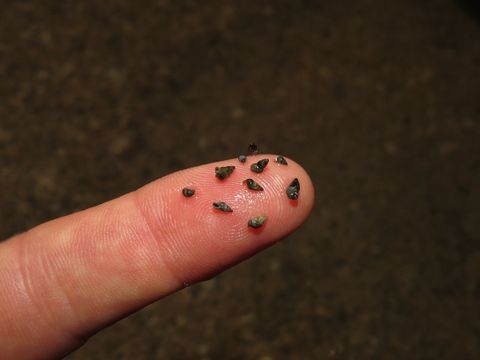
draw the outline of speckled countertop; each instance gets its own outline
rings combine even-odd
[[[66,359],[478,359],[480,355],[480,208],[480,24],[477,9],[452,0],[406,1],[185,1],[10,1],[0,11],[0,234],[2,239],[51,218],[103,202],[177,169],[236,155],[253,139],[265,150],[290,156],[305,166],[315,182],[318,198],[311,220],[282,243],[210,281],[192,286],[131,316],[93,337],[84,347]]]

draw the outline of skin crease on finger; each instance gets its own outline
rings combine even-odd
[[[33,355],[39,345],[51,351],[45,351],[46,358],[71,351],[95,331],[129,313],[196,281],[206,279],[281,239],[293,231],[304,222],[311,210],[314,202],[313,186],[307,173],[290,158],[286,166],[275,162],[276,155],[247,156],[246,163],[233,159],[200,166],[173,173],[119,198],[93,208],[43,224],[0,245],[0,286],[10,291],[0,293],[0,343],[0,352],[18,355],[17,349],[23,349],[24,358],[39,358]],[[298,178],[301,188],[298,200],[290,200],[285,191],[294,178]],[[215,176],[215,167],[235,165],[235,170],[223,180]],[[266,158],[271,160],[261,173],[251,172],[250,165]],[[258,230],[248,226],[249,219],[267,215],[266,221]],[[250,190],[243,182],[249,177],[263,186],[263,191]],[[211,206],[215,202],[225,202],[234,211],[223,212]],[[189,198],[183,195],[184,187],[195,191]]]

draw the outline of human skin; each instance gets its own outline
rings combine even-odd
[[[274,162],[275,155],[264,155],[249,156],[245,164],[233,159],[204,165],[176,172],[154,181],[135,191],[95,207],[39,225],[0,244],[0,354],[7,359],[48,359],[62,356],[81,346],[89,336],[115,321],[190,284],[209,278],[276,242],[292,232],[304,222],[313,207],[314,191],[310,178],[300,165],[287,158],[288,165],[281,165]],[[296,202],[288,199],[285,190],[294,178],[298,178],[301,184],[300,197]],[[215,166],[235,165],[236,169],[230,177],[220,181],[214,175]],[[270,163],[261,174],[255,174],[250,169],[250,164],[264,158],[270,159]],[[260,229],[247,227],[248,219],[265,214],[269,218]],[[242,181],[250,177],[263,186],[264,191],[250,191]],[[233,213],[224,213],[211,207],[214,201],[224,201],[233,209]],[[195,195],[186,199],[182,194],[183,187],[195,189]]]

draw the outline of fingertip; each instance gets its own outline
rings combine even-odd
[[[311,180],[304,168],[291,159],[286,158],[288,165],[283,165],[275,162],[276,155],[262,154],[248,157],[245,163],[232,159],[204,165],[174,173],[142,189],[141,201],[149,217],[148,221],[161,233],[158,237],[166,261],[181,281],[190,283],[219,271],[270,245],[291,233],[305,221],[312,209],[314,201],[314,188]],[[294,179],[298,179],[300,186],[300,194],[297,200],[290,200],[287,195],[287,188]],[[215,168],[235,165],[235,169],[229,176],[222,180],[215,176]],[[262,159],[268,159],[269,163],[261,173],[252,172],[250,166]],[[267,219],[258,229],[248,225],[250,220],[264,215]],[[213,202],[225,202],[233,212],[222,212],[212,206]],[[245,179],[252,179],[262,187],[263,191],[251,190],[245,183]],[[167,214],[174,226],[166,231],[158,226],[166,218]],[[187,198],[182,195],[182,190],[186,187],[196,190],[194,196]]]

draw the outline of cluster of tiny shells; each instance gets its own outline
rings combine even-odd
[[[297,178],[295,178],[286,189],[287,197],[291,200],[298,200],[300,188],[300,184]],[[222,181],[229,177],[235,171],[235,166],[231,165],[229,166],[215,167],[215,176]],[[248,221],[248,226],[255,229],[260,228],[267,221],[268,217],[265,215],[261,215],[253,218]],[[261,173],[265,169],[270,160],[265,158],[258,161],[250,166],[251,171],[255,173]],[[247,186],[247,188],[254,191],[262,191],[265,189],[253,179],[248,178],[242,182]],[[233,209],[229,205],[222,201],[217,201],[212,204],[215,209],[224,212],[233,212]],[[181,190],[184,197],[191,197],[195,194],[195,190],[186,187]],[[257,155],[259,152],[258,147],[254,144],[249,144],[249,155]],[[283,165],[288,165],[288,163],[283,156],[277,156],[274,161],[278,164]],[[239,162],[244,163],[246,162],[247,156],[243,154],[238,156]]]

